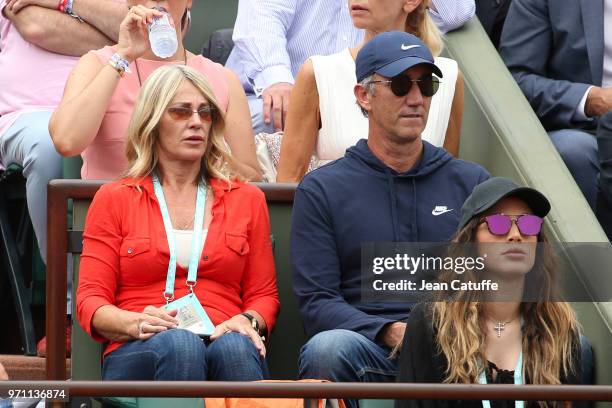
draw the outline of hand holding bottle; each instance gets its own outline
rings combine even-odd
[[[145,7],[141,5],[131,7],[129,11],[120,26],[117,53],[123,58],[130,62],[141,56],[150,48],[148,30],[148,25],[153,23],[154,19],[164,16],[165,14],[158,10]]]

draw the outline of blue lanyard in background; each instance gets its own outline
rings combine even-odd
[[[203,248],[200,250],[206,202],[206,186],[203,176],[198,184],[194,225],[192,239],[190,260],[188,270],[187,284],[192,292],[197,280],[197,270],[199,261]],[[164,297],[167,303],[174,299],[174,287],[176,271],[176,247],[172,224],[162,187],[156,173],[151,178],[153,178],[154,191],[160,207],[168,243],[170,257],[169,262]]]

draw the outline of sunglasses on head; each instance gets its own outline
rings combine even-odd
[[[177,120],[182,120],[182,121],[190,119],[193,113],[197,113],[199,117],[202,121],[211,122],[216,114],[216,110],[214,106],[203,106],[196,110],[191,108],[193,107],[179,106],[177,107],[169,107],[167,111],[172,119]]]
[[[486,222],[489,231],[491,234],[501,236],[508,234],[511,229],[513,221],[515,222],[521,234],[525,236],[535,236],[540,233],[543,220],[544,219],[534,214],[514,215],[493,214],[493,215],[486,216],[481,219],[480,223]]]
[[[412,79],[405,75],[399,75],[387,80],[374,80],[369,83],[380,83],[389,85],[393,94],[399,97],[407,95],[410,91],[414,83],[416,83],[421,92],[422,95],[426,97],[432,97],[438,90],[440,82],[438,78],[432,75],[425,76],[418,79]]]

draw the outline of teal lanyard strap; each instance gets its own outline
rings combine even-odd
[[[514,384],[519,385],[523,384],[523,380],[522,369],[523,371],[522,362],[522,358],[523,354],[521,349],[518,359],[514,372]],[[480,373],[479,380],[479,384],[487,384],[485,369]],[[491,408],[490,400],[482,400],[482,404],[483,408]],[[515,401],[515,408],[524,408],[524,401]]]
[[[188,270],[187,285],[192,293],[197,280],[197,269],[203,248],[200,250],[206,202],[206,186],[203,178],[199,180],[196,202],[196,206],[190,258]],[[172,224],[168,209],[161,184],[156,174],[152,176],[155,194],[159,204],[168,242],[169,252],[169,260],[166,284],[164,295],[167,304],[174,299],[174,287],[176,271],[176,247]]]

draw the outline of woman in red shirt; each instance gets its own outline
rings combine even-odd
[[[109,380],[257,380],[266,377],[264,338],[274,325],[279,309],[267,206],[262,191],[236,180],[232,161],[223,138],[224,116],[206,79],[194,69],[176,64],[159,69],[145,82],[137,100],[129,127],[127,153],[129,168],[124,178],[103,186],[95,196],[87,216],[77,298],[77,312],[80,323],[95,340],[110,343],[105,351],[103,378]]]

